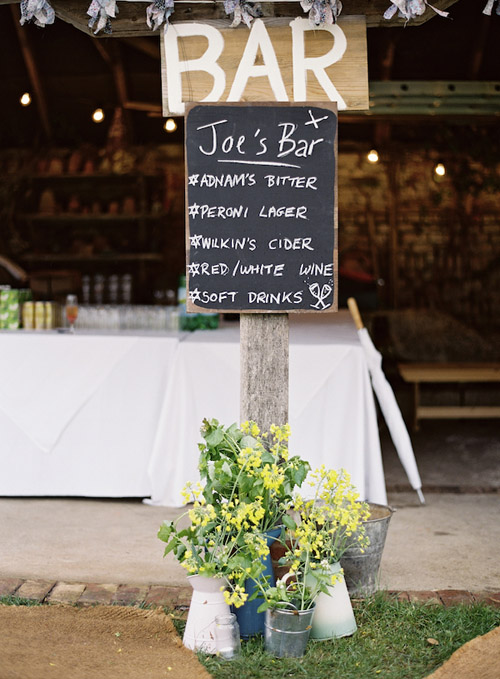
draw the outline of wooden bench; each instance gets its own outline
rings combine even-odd
[[[500,382],[500,363],[399,363],[398,369],[401,376],[407,383],[413,383],[414,396],[413,430],[418,430],[420,419],[496,418],[500,417],[500,406],[467,406],[462,404],[458,406],[421,406],[420,401],[420,383],[457,383],[461,385],[468,383]]]

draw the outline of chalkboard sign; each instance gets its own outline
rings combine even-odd
[[[187,267],[187,311],[250,312],[318,312],[337,309],[337,234],[336,159],[337,125],[336,104],[323,105],[273,104],[192,105],[186,119]]]

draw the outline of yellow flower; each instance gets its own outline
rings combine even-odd
[[[268,490],[272,490],[277,492],[283,484],[285,477],[283,470],[275,463],[271,465],[266,465],[263,469],[260,475],[264,483],[264,487]]]
[[[253,422],[250,429],[250,432],[252,436],[256,437],[260,434],[260,430],[256,423],[254,422]]]
[[[239,585],[235,585],[232,591],[224,590],[224,598],[226,603],[233,606],[237,608],[241,606],[245,603],[248,598],[248,594],[244,590],[244,588]]]

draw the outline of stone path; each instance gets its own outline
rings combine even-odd
[[[43,580],[27,580],[12,578],[0,579],[0,596],[14,596],[44,603],[64,603],[83,606],[97,604],[111,605],[152,606],[167,607],[172,610],[186,611],[189,607],[192,590],[188,587],[152,585],[141,585],[117,584],[56,582]],[[500,592],[470,592],[466,590],[453,590],[408,591],[389,591],[387,596],[396,596],[398,600],[424,603],[429,602],[446,606],[461,604],[483,603],[500,608]]]

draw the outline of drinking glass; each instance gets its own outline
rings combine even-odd
[[[69,329],[70,333],[74,333],[74,324],[78,316],[78,303],[77,296],[72,294],[68,294],[66,298],[65,310],[67,319],[69,324]]]

